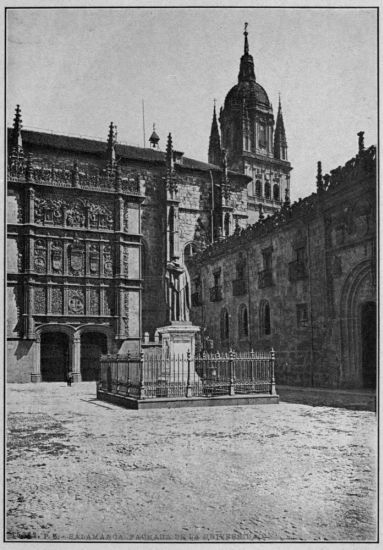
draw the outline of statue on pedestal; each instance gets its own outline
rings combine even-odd
[[[190,321],[190,287],[186,270],[178,262],[173,260],[167,264],[165,280],[166,284],[166,298],[169,311],[169,321]]]

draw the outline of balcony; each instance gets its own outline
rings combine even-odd
[[[214,286],[210,288],[210,301],[213,302],[217,302],[222,300],[222,286]]]
[[[260,288],[264,288],[272,286],[273,284],[272,270],[271,269],[267,269],[262,271],[258,272],[258,287]]]
[[[232,280],[233,288],[233,296],[241,296],[246,294],[247,292],[247,286],[246,281],[247,280],[243,279]]]
[[[289,280],[292,281],[296,281],[304,279],[308,277],[308,275],[306,267],[304,263],[296,261],[289,263]]]
[[[196,292],[191,294],[191,303],[193,307],[197,307],[202,305],[202,297],[200,292]]]

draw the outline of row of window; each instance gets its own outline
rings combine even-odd
[[[266,199],[271,200],[272,197],[274,201],[280,201],[281,199],[280,186],[276,183],[274,184],[272,189],[270,182],[265,182],[264,189],[264,195],[262,189],[262,184],[260,180],[256,180],[256,181],[252,183],[252,192],[251,194],[259,197],[263,197]],[[273,192],[271,195],[271,190]]]
[[[271,335],[271,323],[270,306],[268,301],[262,300],[259,307],[259,333],[260,337]],[[249,334],[248,309],[244,304],[240,304],[238,311],[238,316],[237,320],[238,330],[238,339],[248,338]],[[222,342],[228,342],[230,339],[230,326],[229,313],[227,308],[223,308],[221,311],[220,320],[220,337]],[[298,328],[303,328],[308,326],[308,312],[307,303],[296,304],[296,320]]]

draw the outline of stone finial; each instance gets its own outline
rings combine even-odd
[[[263,205],[261,204],[259,204],[259,219],[262,220],[265,218],[263,209]]]
[[[322,169],[322,165],[321,161],[318,161],[317,166],[317,178],[316,176],[317,184],[317,189],[318,191],[322,189],[323,189],[323,184]]]
[[[166,162],[167,168],[169,171],[173,171],[174,167],[174,166],[173,146],[171,133],[168,134],[168,135],[166,151]]]
[[[15,114],[13,122],[12,143],[13,147],[15,147],[20,150],[21,148],[22,150],[22,139],[21,134],[22,124],[21,111],[20,106],[18,103],[16,106]]]
[[[73,165],[72,174],[72,183],[73,187],[79,187],[79,169],[77,160],[75,160]]]
[[[364,144],[364,131],[359,131],[357,135],[358,135],[358,144],[359,154],[361,154],[364,150],[365,149]]]
[[[116,127],[112,121],[109,126],[109,132],[107,142],[107,151],[108,163],[112,166],[114,165],[116,158],[115,146],[117,142],[117,125]]]

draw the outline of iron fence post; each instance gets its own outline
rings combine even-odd
[[[270,355],[271,376],[271,395],[276,395],[275,373],[275,352],[273,348],[271,348]]]
[[[144,378],[144,354],[143,350],[141,350],[140,355],[140,374],[139,393],[139,399],[145,399],[145,395]]]
[[[126,385],[127,383],[126,392],[128,395],[130,392],[130,351],[128,351],[127,356],[127,380]]]
[[[187,377],[186,396],[187,398],[192,397],[192,390],[190,382],[191,372],[191,354],[189,349],[187,352]]]
[[[229,362],[230,382],[230,395],[235,395],[234,375],[234,369],[233,371],[234,363],[234,352],[231,350],[230,349],[229,356]]]

